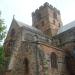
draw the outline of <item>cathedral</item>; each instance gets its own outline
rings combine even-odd
[[[26,24],[16,20],[13,16],[13,19],[10,27],[6,38],[4,44],[4,48],[5,56],[6,66],[5,75],[75,75],[75,21],[72,22],[64,26],[61,20],[61,15],[59,10],[48,3],[47,2],[45,3],[33,12],[32,13],[32,26],[30,26]]]

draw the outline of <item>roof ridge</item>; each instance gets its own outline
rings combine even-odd
[[[41,30],[38,29],[34,27],[29,25],[17,20],[15,20],[17,24],[21,27],[25,27],[35,31],[43,33],[41,31]]]

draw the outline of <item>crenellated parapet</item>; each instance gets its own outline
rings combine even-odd
[[[37,9],[32,13],[32,26],[37,27],[35,28],[39,29],[45,34],[49,36],[53,36],[56,35],[59,29],[62,24],[60,11],[59,10],[48,3],[47,2],[45,3]]]
[[[60,11],[56,8],[52,6],[52,5],[47,2],[45,2],[45,3],[33,12],[32,11],[32,15],[34,15],[38,13],[38,12],[46,7],[47,7],[55,12],[60,15]]]

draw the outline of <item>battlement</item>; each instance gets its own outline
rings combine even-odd
[[[58,14],[60,15],[60,11],[56,8],[52,6],[52,5],[47,2],[45,2],[45,3],[33,12],[32,11],[32,15],[35,15],[36,14],[41,10],[46,7],[47,7],[54,11]]]

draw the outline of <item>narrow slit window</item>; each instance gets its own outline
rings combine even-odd
[[[29,62],[27,58],[25,58],[24,61],[24,66],[25,74],[28,74],[29,72]]]
[[[57,56],[53,51],[51,54],[51,67],[53,68],[57,68],[58,67],[57,62]]]

